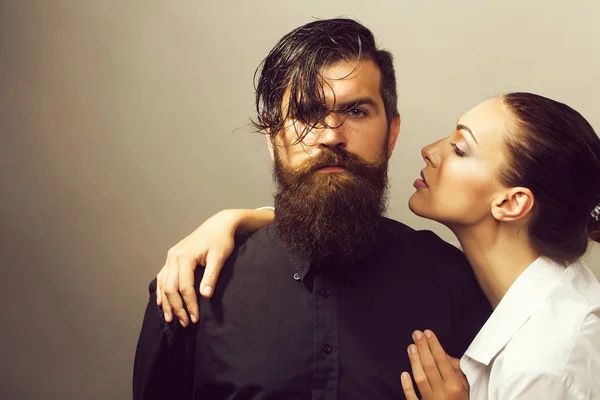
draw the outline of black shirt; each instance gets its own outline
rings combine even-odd
[[[199,323],[182,328],[177,321],[165,324],[161,309],[156,304],[156,282],[150,284],[150,296],[136,352],[133,382],[134,399],[402,399],[403,395],[399,377],[402,371],[411,371],[406,350],[414,330],[431,329],[436,333],[445,349],[451,356],[460,357],[492,311],[483,295],[466,260],[460,251],[428,231],[416,231],[396,221],[382,218],[377,251],[370,261],[336,271],[326,266],[316,266],[286,250],[272,225],[238,241],[232,254],[223,269],[211,299],[200,299],[201,318]],[[198,267],[195,279],[199,283],[204,269]]]

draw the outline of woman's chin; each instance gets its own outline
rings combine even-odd
[[[426,208],[423,203],[419,198],[418,200],[418,193],[414,193],[409,199],[408,204],[410,210],[416,215],[420,217],[428,219],[432,219],[428,214]]]

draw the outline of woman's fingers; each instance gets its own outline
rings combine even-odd
[[[195,323],[199,320],[199,311],[198,302],[194,285],[194,281],[195,277],[194,273],[196,268],[196,259],[188,257],[184,258],[180,258],[178,262],[179,276],[178,286],[180,295],[183,299],[191,320]],[[181,304],[181,310],[174,308],[174,312],[179,316],[185,316],[187,322],[187,313]]]
[[[447,355],[448,361],[449,359],[450,364],[455,371],[460,381],[464,388],[468,391],[470,390],[470,386],[467,379],[465,375],[462,371],[460,367],[460,360],[449,355]]]
[[[419,400],[414,389],[410,375],[408,372],[403,372],[401,375],[401,383],[406,399],[407,400]]]
[[[413,334],[413,341],[416,342],[408,347],[408,352],[414,379],[423,399],[468,399],[469,394],[468,383],[460,370],[459,362],[446,354],[434,333],[428,329],[423,332],[416,330]],[[407,382],[403,374],[401,378],[404,392],[411,395],[412,382]]]
[[[432,389],[433,390],[443,385],[443,380],[435,360],[430,350],[428,341],[423,332],[417,330],[413,334],[413,340],[418,349],[418,354],[420,358],[420,362]]]
[[[432,389],[429,382],[428,377],[422,365],[421,360],[417,346],[412,343],[408,348],[408,354],[414,380],[420,392],[423,397],[429,397],[432,393]]]
[[[447,355],[436,336],[431,330],[425,330],[424,333],[429,350],[432,357],[442,378],[446,382],[457,382],[458,380],[455,369],[453,368],[448,359]]]
[[[159,301],[159,306],[161,306],[166,323],[167,322],[171,322],[172,318],[171,319],[172,314],[170,305],[168,300],[165,295],[164,290],[166,281],[169,271],[169,261],[170,256],[168,254],[166,263],[160,272],[157,277],[157,304]]]
[[[165,264],[157,276],[156,279],[157,288],[156,291],[156,301],[158,306],[162,306],[161,291],[162,293],[161,282],[164,269],[165,271],[166,266]]]
[[[179,320],[180,324],[184,327],[188,325],[188,317],[183,305],[183,303],[179,291],[179,256],[175,256],[169,258],[169,265],[168,272],[164,286],[163,310],[165,314],[165,321],[170,322],[167,316],[168,313],[171,318],[174,314]],[[168,303],[167,308],[165,308],[165,303]]]
[[[227,253],[220,253],[218,254],[214,251],[209,252],[206,258],[206,267],[200,285],[200,294],[206,298],[210,298],[212,295],[221,270],[230,254],[230,249]]]

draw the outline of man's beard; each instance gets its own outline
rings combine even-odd
[[[376,163],[367,163],[357,156],[342,149],[321,150],[318,155],[306,160],[296,169],[283,164],[275,151],[274,176],[278,191],[275,196],[275,218],[274,222],[283,243],[293,251],[318,262],[326,258],[335,264],[335,259],[366,259],[376,246],[376,237],[379,221],[386,208],[388,183],[387,176],[388,159],[383,153]],[[344,172],[334,173],[317,172],[317,169],[329,166],[339,166],[345,168]]]

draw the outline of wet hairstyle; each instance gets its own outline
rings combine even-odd
[[[600,242],[600,223],[591,216],[591,211],[600,201],[600,139],[586,119],[576,111],[565,104],[531,93],[510,93],[500,98],[513,116],[513,122],[505,141],[508,167],[503,170],[500,178],[505,185],[526,187],[531,190],[535,198],[531,219],[527,228],[534,248],[540,254],[561,262],[571,262],[583,255],[588,245],[588,239]]]
[[[269,134],[273,138],[283,129],[286,119],[291,117],[303,127],[297,133],[299,143],[315,126],[326,126],[325,117],[336,108],[334,99],[334,107],[328,108],[325,103],[325,88],[327,84],[322,77],[323,68],[341,61],[351,61],[372,60],[379,68],[381,72],[380,92],[383,100],[388,126],[397,111],[397,102],[396,81],[392,55],[387,51],[378,49],[372,32],[357,21],[339,18],[313,21],[293,30],[280,39],[255,72],[256,107],[257,117],[252,122],[258,131]],[[285,96],[287,100],[287,104],[283,104]],[[289,97],[284,95],[289,91]]]

